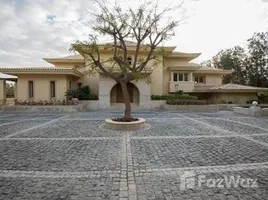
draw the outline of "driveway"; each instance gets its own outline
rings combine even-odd
[[[143,200],[193,199],[197,200],[244,199],[268,199],[268,118],[258,118],[236,115],[231,112],[205,113],[155,112],[134,112],[134,116],[146,118],[148,125],[146,129],[134,132],[122,132],[110,131],[103,129],[103,119],[121,115],[119,112],[98,111],[94,112],[71,114],[6,113],[0,113],[0,200],[27,200],[31,199],[36,200],[42,199],[57,200],[69,199],[82,200],[108,199]]]

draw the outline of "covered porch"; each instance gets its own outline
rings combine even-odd
[[[8,75],[0,73],[0,105],[9,104],[14,104],[14,99],[16,99],[17,93],[16,84],[17,86],[17,77],[15,76]],[[13,94],[9,94],[7,86],[7,84],[8,84],[12,85],[13,89]]]

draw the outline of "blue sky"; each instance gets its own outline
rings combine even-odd
[[[1,4],[0,15],[0,67],[47,66],[48,64],[42,60],[43,57],[64,56],[70,54],[69,49],[70,43],[78,39],[82,40],[86,39],[90,29],[82,22],[90,16],[87,10],[95,10],[90,0],[0,0]],[[222,49],[231,47],[237,44],[244,45],[246,40],[258,31],[268,31],[268,0],[185,0],[183,7],[183,13],[184,24],[180,26],[176,29],[176,35],[165,44],[170,45],[176,45],[178,51],[197,52],[203,53],[196,61],[197,63],[210,58]],[[177,0],[167,0],[163,1],[159,1],[160,7],[171,3],[177,2]],[[138,0],[129,0],[127,5],[123,5],[124,7],[137,5]],[[178,20],[182,18],[181,12],[177,12],[171,16]]]

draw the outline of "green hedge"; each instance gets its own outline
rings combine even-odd
[[[188,94],[183,94],[179,95],[175,94],[177,95],[151,95],[151,100],[172,100],[176,99],[181,100],[196,100],[199,99],[195,96],[191,96]]]
[[[169,99],[167,100],[196,100],[199,98],[195,96],[191,96],[187,94],[182,94],[184,95],[173,95],[175,96],[171,95],[167,98]]]
[[[197,100],[181,99],[168,99],[167,102],[167,104],[172,105],[206,105],[207,103],[207,101],[205,100]]]
[[[169,95],[151,95],[151,100],[167,100],[168,96]]]

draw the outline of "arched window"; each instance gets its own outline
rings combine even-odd
[[[133,58],[129,57],[127,59],[128,64],[131,65],[132,63],[132,59]]]

